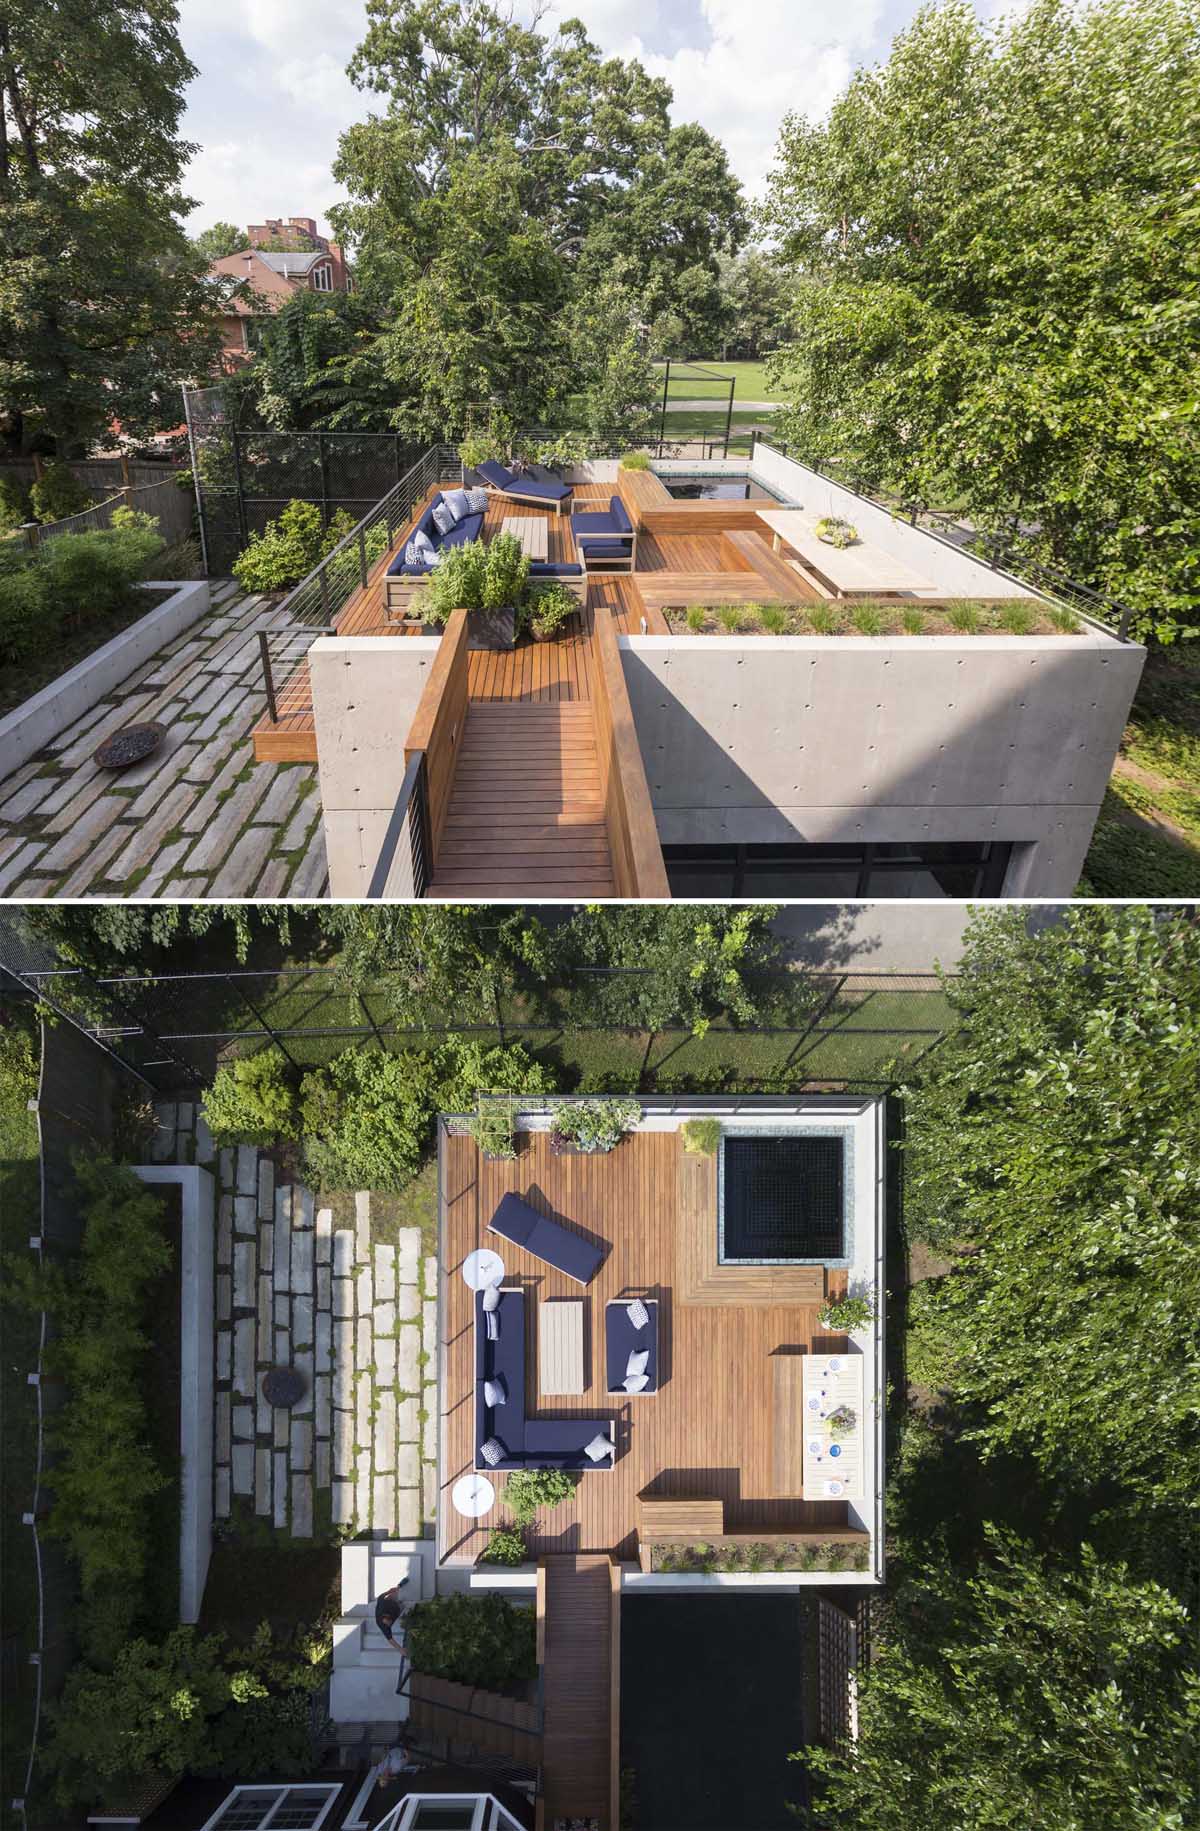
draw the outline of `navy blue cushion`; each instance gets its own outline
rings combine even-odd
[[[583,549],[589,558],[599,557],[628,558],[631,550],[628,542],[593,535],[589,536],[577,537],[577,546]]]
[[[583,567],[577,562],[542,561],[531,561],[529,572],[530,578],[547,577],[582,577]]]
[[[513,1192],[502,1197],[489,1225],[491,1229],[585,1285],[594,1276],[605,1256],[605,1249],[594,1245],[579,1234],[540,1214]]]
[[[658,1387],[658,1304],[652,1301],[646,1303],[650,1321],[641,1329],[635,1329],[628,1319],[627,1304],[623,1301],[614,1301],[606,1305],[605,1322],[607,1389],[610,1393],[622,1392],[629,1355],[633,1352],[649,1351],[649,1358],[645,1369],[649,1384],[642,1391],[655,1391]]]
[[[633,532],[632,524],[622,499],[619,495],[614,494],[610,500],[610,511],[617,528],[623,532],[628,533]]]
[[[488,483],[501,490],[506,490],[513,484],[515,480],[502,464],[495,460],[486,460],[475,467],[479,475],[484,476]]]
[[[522,496],[550,501],[562,501],[572,494],[571,486],[552,479],[546,480],[528,477],[522,477],[513,481],[508,487],[508,493]]]
[[[441,548],[446,549],[466,544],[478,537],[485,518],[481,515],[466,515],[444,535],[439,537],[438,543]]]
[[[616,530],[610,513],[606,511],[573,511],[571,518],[572,529],[575,534],[586,533],[612,535]]]

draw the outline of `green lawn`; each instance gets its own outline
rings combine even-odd
[[[32,1537],[21,1516],[32,1504],[36,1461],[37,1402],[26,1375],[37,1366],[39,1327],[36,1314],[6,1306],[3,1315],[4,1349],[0,1374],[0,1426],[4,1479],[0,1487],[0,1594],[6,1638],[14,1637],[18,1650],[14,1676],[6,1686],[0,1720],[0,1821],[5,1827],[21,1823],[10,1807],[11,1798],[22,1794],[33,1720],[34,1676],[24,1657],[37,1646],[37,1582]],[[0,1033],[0,1254],[28,1257],[28,1238],[40,1228],[40,1204],[37,1121],[25,1104],[36,1091],[36,1082],[28,1077],[16,1036],[29,1035],[36,1045],[36,1031],[25,1007],[4,1006],[3,1016],[12,1029]]]
[[[699,366],[713,370],[719,376],[735,378],[735,401],[746,400],[781,402],[784,398],[781,391],[767,383],[765,361],[722,361],[718,358],[704,358]],[[671,394],[677,398],[707,399],[714,396],[723,400],[726,390],[717,381],[702,381],[698,378],[688,379],[685,373],[672,371]],[[655,365],[660,375],[662,365]]]

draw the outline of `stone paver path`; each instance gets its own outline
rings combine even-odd
[[[415,1538],[436,1518],[437,1350],[436,1258],[422,1256],[419,1228],[398,1228],[395,1241],[372,1241],[370,1192],[356,1195],[354,1227],[334,1228],[331,1209],[316,1206],[312,1192],[298,1184],[276,1186],[273,1162],[251,1146],[215,1152],[202,1117],[190,1103],[159,1102],[152,1155],[159,1161],[196,1161],[210,1165],[219,1182],[216,1246],[215,1506],[218,1519],[228,1517],[238,1496],[252,1503],[256,1513],[301,1539],[328,1524]],[[272,1407],[261,1395],[262,1376],[271,1365],[293,1365],[305,1378],[307,1394],[290,1410]]]
[[[278,620],[279,612],[230,582],[213,582],[211,613],[137,669],[118,689],[29,762],[0,780],[0,897],[137,896],[194,898],[256,896],[313,898],[327,895],[327,870],[314,765],[255,764],[250,733],[264,706],[256,631]],[[159,719],[170,731],[159,753],[117,776],[96,767],[91,755],[104,738],[124,724]]]

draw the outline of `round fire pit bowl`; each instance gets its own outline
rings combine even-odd
[[[111,735],[93,752],[93,759],[99,767],[111,770],[121,770],[146,759],[158,749],[167,733],[167,727],[155,721],[126,726]]]
[[[276,1408],[292,1408],[307,1392],[306,1378],[297,1368],[290,1366],[276,1366],[267,1370],[261,1381],[262,1394],[269,1404]]]

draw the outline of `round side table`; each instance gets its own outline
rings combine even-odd
[[[480,1248],[468,1254],[462,1265],[462,1276],[470,1289],[479,1290],[502,1282],[506,1268],[500,1255],[489,1248]]]
[[[495,1487],[483,1474],[474,1473],[462,1477],[454,1484],[451,1497],[455,1509],[466,1518],[478,1518],[489,1512],[495,1503]]]

